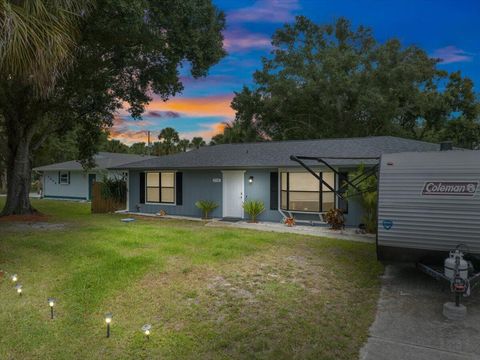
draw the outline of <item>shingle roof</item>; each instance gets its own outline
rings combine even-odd
[[[97,166],[94,168],[97,170],[118,167],[125,164],[155,158],[154,156],[148,156],[129,154],[104,152],[100,152],[93,157]],[[74,161],[70,161],[42,166],[34,168],[34,170],[39,171],[76,170],[83,170],[82,165],[76,160],[72,160]]]
[[[289,159],[291,155],[297,155],[321,157],[377,157],[384,153],[437,151],[441,147],[437,144],[389,136],[381,136],[379,137],[349,138],[310,140],[286,141],[234,144],[227,144],[203,147],[197,150],[135,162],[117,167],[119,169],[191,169],[208,168],[215,169],[281,167],[298,166],[298,164]],[[360,163],[372,163],[372,161],[356,160],[332,159],[329,163],[336,166],[356,165]]]

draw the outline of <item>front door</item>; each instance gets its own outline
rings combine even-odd
[[[92,198],[93,185],[96,180],[96,174],[88,174],[88,199],[91,200]]]
[[[243,218],[243,206],[242,208],[244,197],[244,171],[223,171],[223,217]]]

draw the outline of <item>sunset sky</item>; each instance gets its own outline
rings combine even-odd
[[[406,45],[415,44],[426,50],[431,56],[443,59],[440,66],[449,71],[460,70],[475,81],[477,92],[480,84],[480,1],[472,0],[459,1],[449,0],[375,0],[218,0],[214,0],[215,4],[227,14],[224,46],[229,54],[211,69],[207,78],[195,80],[189,76],[187,67],[181,69],[182,79],[185,88],[182,94],[165,102],[154,98],[140,121],[131,120],[124,112],[119,113],[111,130],[111,137],[129,144],[140,141],[146,141],[146,131],[151,130],[153,141],[163,127],[175,127],[182,137],[191,138],[199,135],[208,140],[222,129],[222,123],[234,119],[234,111],[229,107],[235,91],[239,91],[244,84],[252,84],[252,73],[261,66],[261,56],[268,56],[271,49],[270,39],[273,32],[287,22],[293,22],[295,15],[304,15],[319,23],[331,22],[341,16],[347,17],[356,25],[365,25],[373,28],[376,37],[380,42],[392,37],[400,39]]]

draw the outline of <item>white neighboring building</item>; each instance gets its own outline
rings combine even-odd
[[[87,171],[83,169],[80,163],[76,160],[37,167],[33,169],[41,174],[42,192],[44,198],[70,199],[77,200],[90,200],[92,192],[92,184],[96,181],[100,181],[104,177],[121,177],[128,180],[128,171],[117,171],[108,169],[143,160],[153,158],[153,156],[149,156],[117,153],[99,152],[94,158],[96,167]]]

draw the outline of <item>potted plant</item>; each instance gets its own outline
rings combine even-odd
[[[324,214],[324,218],[327,223],[329,224],[331,229],[336,230],[340,230],[345,228],[345,220],[343,212],[341,209],[331,209],[326,213]]]
[[[248,200],[243,203],[243,207],[246,213],[250,216],[250,220],[252,223],[256,223],[258,215],[262,213],[265,209],[264,203],[262,201],[256,200]]]
[[[208,200],[200,200],[195,203],[195,205],[196,207],[202,210],[203,218],[205,220],[209,218],[209,213],[211,212],[218,207],[218,203],[217,205],[214,201]]]
[[[294,217],[288,217],[284,219],[284,223],[289,227],[293,227],[295,225],[295,221]]]

